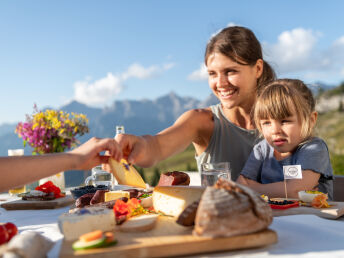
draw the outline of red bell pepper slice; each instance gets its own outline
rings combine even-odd
[[[279,205],[273,204],[269,204],[272,209],[286,209],[295,207],[299,207],[299,202],[297,201],[293,201],[293,203],[289,204]]]

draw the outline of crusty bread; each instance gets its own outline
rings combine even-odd
[[[196,213],[195,226],[193,233],[197,235],[209,237],[226,237],[256,232],[266,228],[272,223],[272,211],[268,204],[255,192],[249,188],[228,180],[219,179],[214,187],[207,187],[202,197]]]

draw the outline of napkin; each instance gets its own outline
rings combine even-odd
[[[18,235],[17,235],[9,242],[3,255],[3,258],[42,258],[46,257],[48,252],[54,244],[51,240],[36,232],[30,231],[25,231]]]

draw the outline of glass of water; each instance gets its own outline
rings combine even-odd
[[[201,164],[201,170],[200,175],[201,173],[201,185],[204,186],[212,186],[216,183],[219,178],[223,178],[229,180],[231,179],[231,175],[230,166],[229,162],[219,162],[217,163],[205,163]]]
[[[92,169],[92,175],[86,178],[85,183],[86,185],[90,185],[91,184],[95,186],[104,185],[108,187],[110,189],[112,189],[113,183],[113,174],[108,172],[104,170],[103,171],[101,166],[97,166],[93,168]]]
[[[15,188],[9,190],[9,194],[12,195],[14,195],[26,192],[26,186],[25,185]],[[8,156],[23,156],[24,154],[24,149],[9,149],[8,152]]]

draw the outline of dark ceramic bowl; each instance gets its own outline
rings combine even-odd
[[[70,191],[72,195],[72,196],[75,200],[77,199],[83,195],[89,193],[94,193],[98,190],[107,190],[105,189],[112,190],[107,187],[108,186],[102,185],[96,186],[96,187],[92,185],[87,185],[89,186],[86,186],[75,188],[71,190]]]

